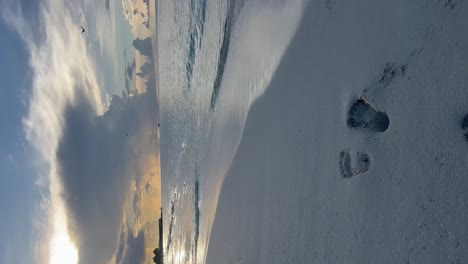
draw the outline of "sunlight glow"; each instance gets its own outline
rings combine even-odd
[[[180,264],[184,263],[185,257],[186,257],[186,253],[185,250],[181,249],[180,250],[176,252],[175,257],[175,263],[177,264],[181,263]]]
[[[50,242],[49,243],[49,264],[77,264],[79,259],[78,254],[78,250],[71,238],[68,231],[68,219],[63,198],[60,194],[62,193],[62,190],[57,172],[56,166],[52,166],[51,171],[51,180],[50,184],[52,211],[52,230],[53,234]]]
[[[77,264],[78,262],[78,251],[74,245],[70,238],[66,232],[56,235],[51,242],[51,247],[50,264],[66,264],[64,263]]]
[[[59,197],[53,197],[56,202],[56,209],[53,213],[53,221],[54,234],[50,243],[50,257],[49,264],[78,264],[78,251],[75,245],[71,239],[68,233],[67,224],[67,219],[63,204],[59,199]]]

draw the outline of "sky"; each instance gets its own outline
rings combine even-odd
[[[0,117],[3,125],[0,134],[0,208],[2,212],[2,226],[0,230],[0,263],[150,263],[152,250],[157,244],[157,223],[161,201],[160,192],[158,111],[152,41],[155,35],[155,18],[150,16],[154,3],[147,0],[0,0],[0,55],[2,59],[0,66]],[[81,27],[85,28],[85,33],[81,35]]]

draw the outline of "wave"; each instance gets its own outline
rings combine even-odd
[[[176,196],[175,193],[173,197],[171,200],[170,219],[169,230],[167,239],[166,252],[169,250],[172,240],[173,229],[175,217],[175,204]]]
[[[225,66],[228,56],[229,49],[231,38],[232,31],[235,21],[239,14],[243,4],[243,0],[239,1],[233,0],[229,0],[227,14],[224,25],[223,38],[221,48],[219,52],[219,56],[216,75],[211,96],[210,105],[210,111],[213,111],[219,96],[220,89],[224,73]]]
[[[201,47],[204,33],[206,16],[206,10],[207,0],[201,0],[199,4],[197,4],[197,0],[191,0],[190,5],[191,14],[189,39],[187,55],[186,72],[187,86],[190,90],[192,80],[194,67],[196,58],[197,52]]]
[[[194,230],[194,258],[194,262],[192,263],[196,263],[197,259],[198,245],[200,229],[200,207],[199,200],[200,202],[199,183],[199,172],[197,166],[195,170],[196,177],[194,189]]]

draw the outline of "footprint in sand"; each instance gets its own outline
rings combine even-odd
[[[350,128],[354,128],[359,129],[362,131],[372,133],[383,132],[387,130],[389,126],[389,119],[387,114],[383,112],[379,111],[375,109],[367,102],[363,99],[357,99],[353,104],[349,110],[347,120],[347,124]]]
[[[356,152],[351,152],[350,149],[340,151],[340,157],[339,164],[341,176],[346,179],[357,175],[362,174],[368,171],[371,165],[371,160],[370,155],[366,153]]]
[[[463,128],[463,133],[466,139],[468,140],[468,113],[463,119],[461,124],[462,130]]]

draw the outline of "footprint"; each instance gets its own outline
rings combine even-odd
[[[386,62],[384,66],[377,77],[375,81],[366,86],[363,90],[364,94],[372,95],[376,93],[380,93],[384,89],[400,80],[405,79],[411,79],[408,70],[412,62],[416,57],[420,55],[423,49],[419,48],[420,49],[413,49],[410,54],[398,62],[394,62],[392,61]],[[433,34],[431,30],[428,30],[424,38],[426,38]]]
[[[468,113],[463,119],[461,124],[463,131],[463,133],[466,139],[468,140]]]
[[[403,64],[397,65],[398,64],[387,62],[383,70],[379,79],[379,84],[383,86],[383,88],[387,87],[388,86],[393,82],[396,77],[404,77],[407,69],[407,64]]]
[[[387,130],[389,126],[389,119],[387,114],[383,112],[379,111],[375,109],[371,106],[363,99],[358,99],[353,104],[348,112],[347,125],[351,128],[362,129],[360,130],[373,133],[382,132]]]
[[[340,151],[340,159],[339,164],[341,176],[346,179],[357,175],[362,174],[368,171],[371,165],[371,160],[370,155],[366,153],[356,152],[351,152],[349,149]]]
[[[452,10],[453,9],[463,2],[463,0],[447,0],[443,1],[443,7],[449,10]]]

